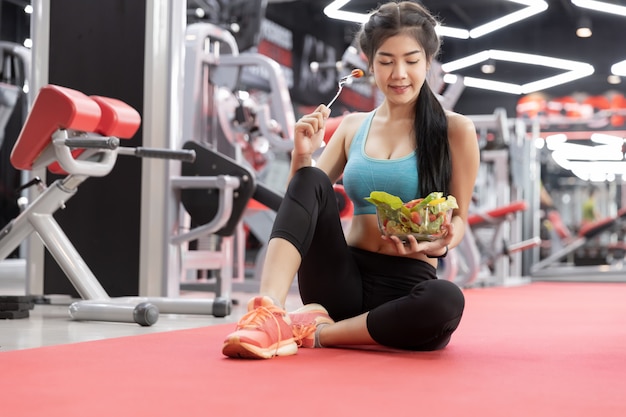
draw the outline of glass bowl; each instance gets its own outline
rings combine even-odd
[[[417,241],[434,241],[443,237],[442,225],[450,223],[453,209],[443,211],[433,208],[436,206],[429,206],[407,215],[406,210],[398,209],[392,209],[387,205],[382,204],[376,207],[378,226],[382,234],[388,236],[397,236],[402,242],[407,243],[409,234],[414,236]],[[433,212],[440,213],[435,215]]]

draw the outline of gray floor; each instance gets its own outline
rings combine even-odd
[[[153,326],[143,327],[132,323],[82,322],[70,320],[68,306],[73,300],[67,296],[54,296],[49,298],[51,304],[37,304],[29,313],[29,318],[0,320],[0,353],[13,350],[26,349],[54,345],[65,344],[119,337],[145,334],[155,332],[161,332],[236,322],[245,312],[245,305],[252,293],[236,292],[232,297],[239,302],[233,306],[232,314],[223,318],[217,318],[212,316],[160,314],[157,322]],[[25,285],[19,274],[10,273],[13,268],[8,268],[0,268],[0,295],[25,295]],[[204,292],[189,292],[181,292],[181,297],[204,298],[212,298],[215,294]],[[297,294],[290,294],[286,306],[289,311],[302,305]]]

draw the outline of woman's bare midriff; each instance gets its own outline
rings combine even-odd
[[[411,257],[412,258],[422,260],[436,267],[437,263],[436,259],[428,258],[421,253],[417,253],[405,255],[399,255],[393,242],[385,240],[381,237],[381,233],[378,227],[376,215],[365,214],[359,215],[353,217],[347,239],[348,245],[364,250],[387,255]]]

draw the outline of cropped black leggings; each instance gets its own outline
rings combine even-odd
[[[446,346],[452,334],[459,324],[464,308],[464,296],[459,287],[448,281],[437,279],[435,267],[425,262],[409,258],[378,254],[348,246],[342,229],[336,197],[328,176],[322,170],[312,167],[306,167],[297,171],[290,183],[284,199],[278,211],[270,238],[280,237],[289,241],[297,248],[303,258],[298,274],[298,281],[301,298],[304,303],[318,303],[324,306],[334,320],[346,319],[368,311],[367,328],[372,338],[379,344],[394,348],[414,350],[436,350]]]

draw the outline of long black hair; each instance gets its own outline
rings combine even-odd
[[[417,167],[419,184],[418,195],[425,196],[434,191],[442,191],[446,196],[449,192],[449,184],[452,170],[449,144],[447,132],[448,127],[446,114],[441,104],[425,81],[415,105],[414,130],[417,153]],[[401,34],[409,34],[423,47],[428,62],[438,55],[441,43],[435,31],[437,21],[423,6],[410,1],[388,2],[379,7],[362,26],[357,36],[358,45],[371,64],[380,45],[389,38]]]

